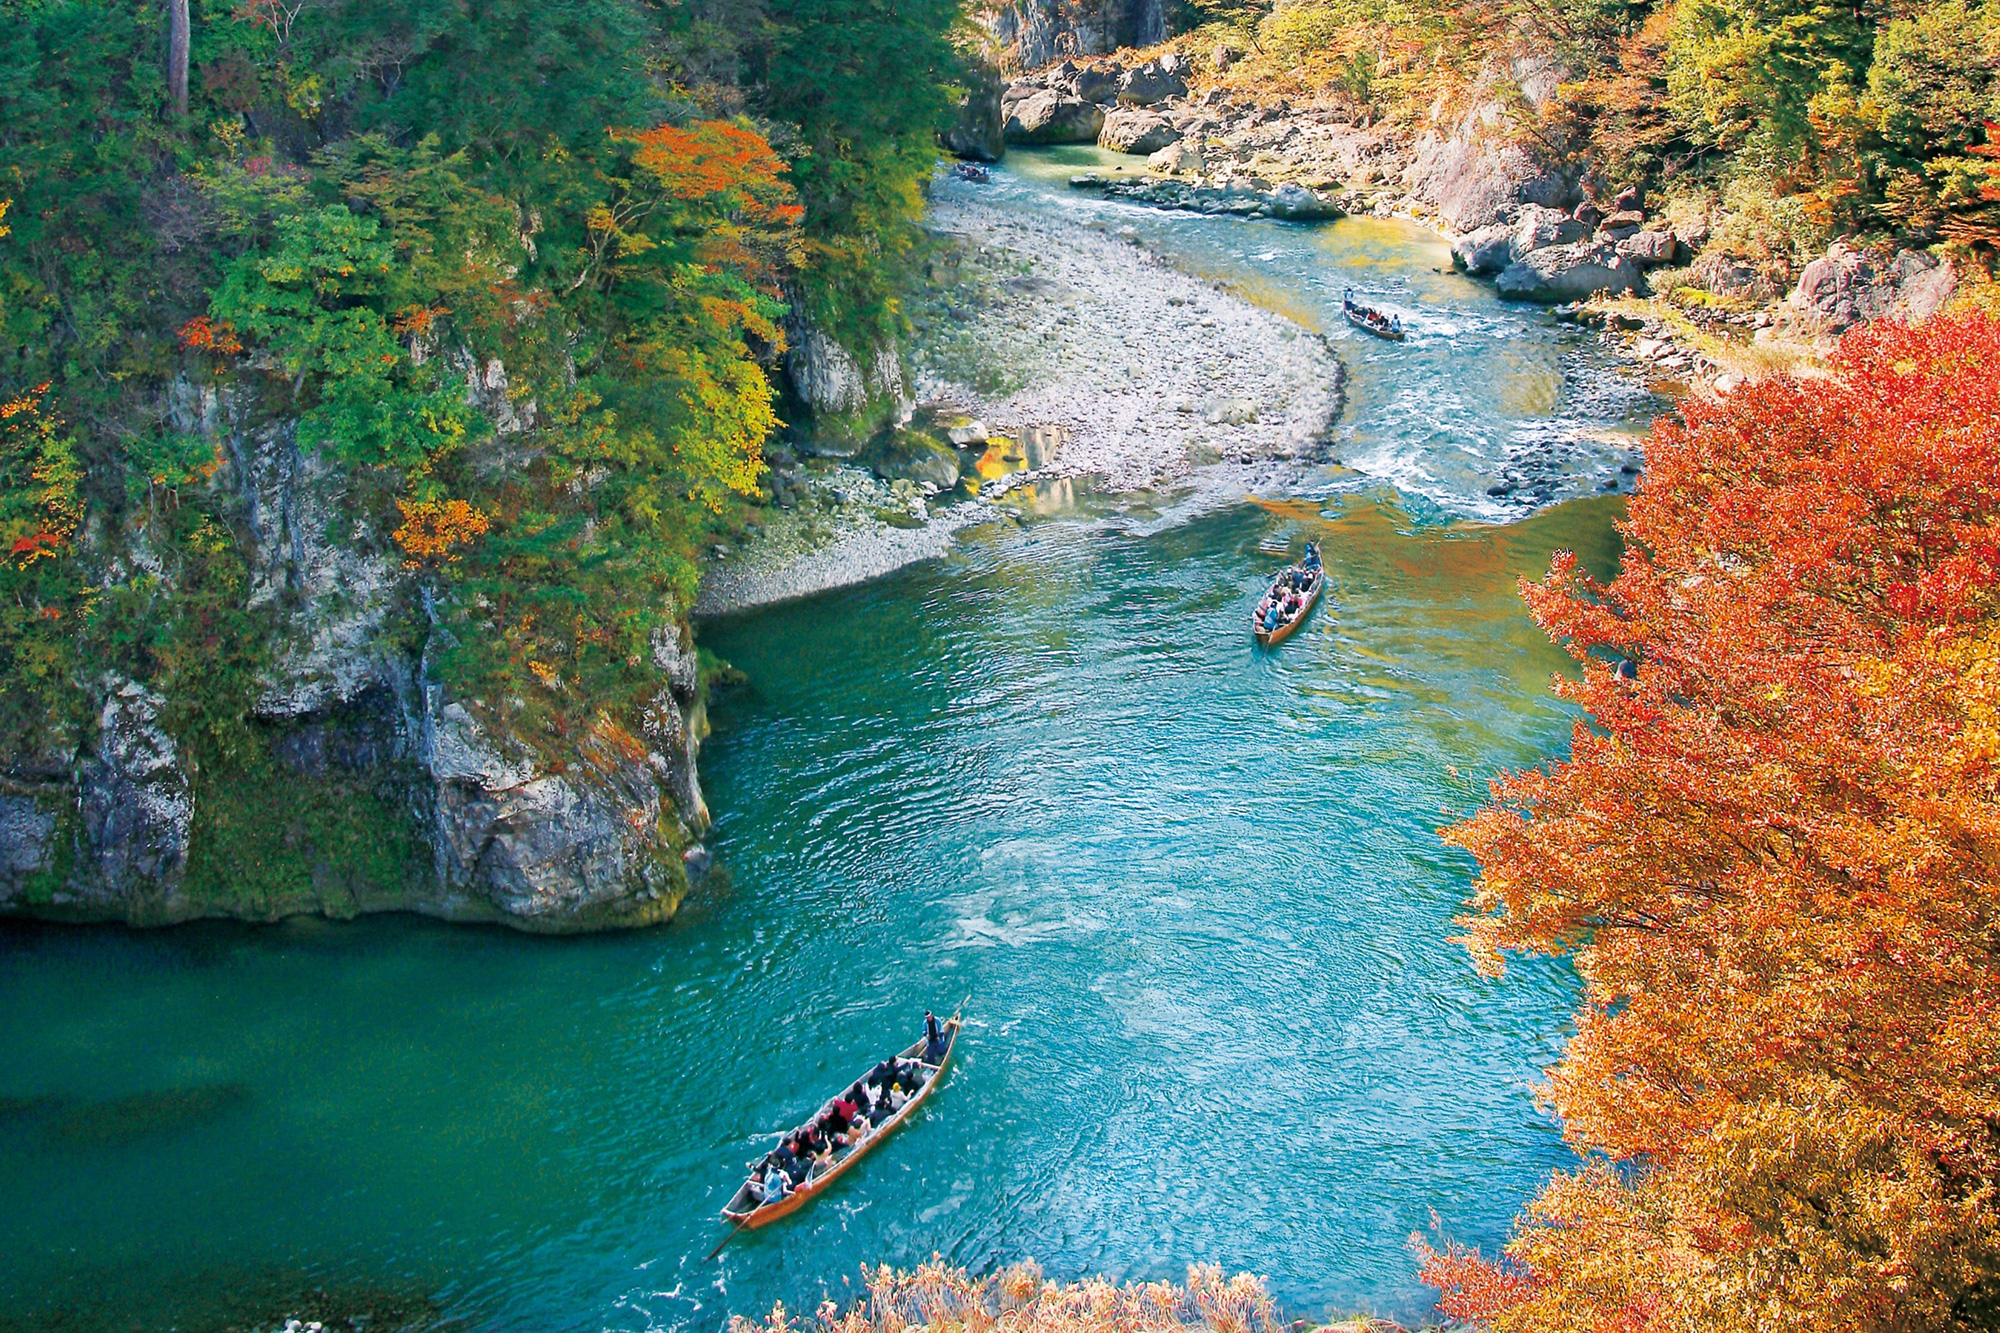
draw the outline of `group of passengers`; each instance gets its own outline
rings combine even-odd
[[[815,1172],[831,1165],[839,1149],[858,1147],[869,1134],[895,1116],[914,1098],[942,1060],[948,1045],[933,1014],[926,1013],[927,1038],[923,1062],[898,1056],[886,1059],[826,1106],[806,1126],[793,1132],[759,1163],[749,1185],[760,1205],[780,1201]]]
[[[1322,572],[1321,558],[1316,544],[1308,544],[1303,564],[1288,567],[1279,575],[1254,613],[1253,623],[1269,634],[1281,624],[1287,623],[1300,613]]]
[[[1350,289],[1343,294],[1343,307],[1351,315],[1359,317],[1372,328],[1398,334],[1403,333],[1399,316],[1388,315],[1371,307],[1356,304],[1353,300]]]

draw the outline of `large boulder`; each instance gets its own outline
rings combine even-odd
[[[1117,87],[1117,99],[1121,104],[1137,106],[1150,106],[1187,92],[1187,84],[1178,71],[1178,61],[1171,70],[1162,60],[1155,60],[1125,72],[1120,76]]]
[[[1180,132],[1164,117],[1150,110],[1121,106],[1106,112],[1098,138],[1099,145],[1109,150],[1138,155],[1149,155],[1179,140]]]
[[[1585,224],[1559,209],[1529,203],[1522,208],[1514,224],[1509,247],[1511,260],[1519,260],[1536,251],[1556,246],[1573,244],[1586,238],[1590,233]]]
[[[1807,324],[1829,333],[1839,333],[1855,324],[1892,315],[1916,323],[1934,315],[1953,291],[1956,276],[1950,266],[1923,252],[1903,250],[1885,259],[1836,241],[1825,256],[1806,265],[1787,304]]]
[[[1003,117],[1011,114],[1016,104],[1047,90],[1042,84],[1032,82],[1020,81],[1011,84],[1005,88],[1001,95],[1001,104]]]
[[[1639,270],[1609,243],[1593,241],[1545,248],[1531,253],[1509,265],[1496,279],[1495,290],[1502,298],[1552,304],[1583,300],[1601,294],[1625,294],[1640,290]]]
[[[1147,166],[1150,170],[1167,174],[1199,174],[1206,169],[1205,157],[1199,145],[1188,139],[1182,139],[1151,154],[1148,158]]]
[[[942,146],[956,157],[983,162],[997,161],[1004,154],[1005,144],[1002,99],[1003,92],[998,72],[988,65],[979,62],[971,71],[965,96],[960,100],[951,123],[940,135]]]
[[[1481,276],[1497,275],[1514,261],[1513,248],[1514,228],[1504,224],[1494,224],[1471,232],[1459,238],[1453,245],[1452,256],[1454,266],[1472,275]]]
[[[1484,123],[1477,112],[1450,137],[1428,132],[1419,138],[1416,153],[1400,184],[1411,197],[1434,208],[1443,224],[1455,232],[1470,232],[1508,219],[1524,202],[1558,207],[1567,203],[1573,192],[1572,181],[1516,145],[1491,142],[1480,133]],[[1497,122],[1501,114],[1496,107],[1492,115]]]
[[[1005,120],[1004,137],[1007,143],[1038,145],[1094,142],[1104,124],[1104,112],[1094,104],[1054,90],[1043,90],[1015,103]]]
[[[1618,252],[1642,268],[1653,267],[1672,263],[1679,251],[1679,243],[1671,232],[1659,230],[1642,230],[1616,243]]]
[[[1068,88],[1071,93],[1082,100],[1099,103],[1114,99],[1124,70],[1116,63],[1103,67],[1088,67],[1079,69],[1068,81]]]
[[[1319,221],[1343,216],[1342,211],[1329,197],[1296,184],[1285,184],[1272,191],[1265,203],[1273,218],[1299,222]]]
[[[928,433],[914,429],[902,428],[887,432],[872,444],[863,458],[879,478],[891,481],[902,479],[921,485],[929,484],[945,489],[955,485],[959,476],[959,461],[955,450]]]

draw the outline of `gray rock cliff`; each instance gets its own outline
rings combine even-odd
[[[604,717],[581,738],[530,745],[509,731],[505,701],[453,697],[430,669],[429,591],[347,501],[339,472],[299,445],[290,421],[258,421],[234,395],[178,382],[163,409],[176,427],[216,438],[226,464],[209,484],[223,489],[248,557],[247,607],[269,631],[269,651],[243,729],[261,756],[256,790],[236,790],[200,768],[176,733],[175,704],[149,685],[108,671],[91,686],[95,724],[70,754],[0,757],[0,913],[157,925],[207,916],[270,919],[293,914],[402,910],[552,933],[655,922],[671,916],[688,888],[681,855],[709,824],[695,764],[706,726],[693,652],[684,631],[655,638],[659,691],[629,728]],[[467,365],[468,398],[496,421],[490,448],[504,451],[532,425],[532,404],[493,410],[504,367]],[[106,540],[107,574],[147,564],[142,539]]]

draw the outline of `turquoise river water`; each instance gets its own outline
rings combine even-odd
[[[1558,440],[1579,493],[1616,474],[1639,402],[1539,313],[1506,310],[1475,285],[1435,273],[1443,247],[1402,224],[1355,221],[1317,230],[1128,213],[1159,245],[1339,336],[1355,382],[1335,467],[1299,502],[1229,504],[1180,523],[1107,499],[973,532],[954,554],[870,585],[705,624],[702,639],[747,674],[718,698],[703,764],[720,867],[670,927],[560,941],[397,918],[150,932],[8,926],[0,943],[0,1327],[201,1327],[227,1321],[228,1294],[305,1287],[424,1292],[454,1327],[501,1330],[714,1330],[726,1316],[847,1296],[864,1262],[914,1263],[936,1252],[978,1269],[1033,1256],[1051,1276],[1177,1277],[1191,1261],[1263,1273],[1289,1315],[1361,1309],[1412,1319],[1429,1308],[1405,1243],[1435,1212],[1455,1238],[1491,1245],[1565,1150],[1530,1089],[1564,1037],[1574,982],[1565,964],[1531,963],[1484,982],[1447,938],[1470,868],[1433,830],[1477,805],[1491,771],[1561,753],[1571,719],[1545,692],[1564,660],[1527,621],[1514,587],[1564,545],[1607,574],[1620,498],[1581,498],[1497,525],[1484,488],[1523,441]],[[743,1164],[841,1083],[965,996],[968,1024],[949,1083],[913,1121],[815,1206],[704,1261]],[[1253,651],[1244,620],[1272,561],[1255,547],[1271,533],[1322,540],[1337,596],[1281,651]],[[1358,277],[1432,329],[1402,349],[1357,344],[1325,320],[1327,293]],[[1041,158],[1000,182],[1018,207],[1097,211],[1053,182],[1069,160]]]

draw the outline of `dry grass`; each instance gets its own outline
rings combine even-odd
[[[1651,326],[1660,326],[1675,344],[1704,356],[1721,373],[1749,383],[1777,375],[1812,377],[1826,374],[1825,350],[1809,340],[1786,336],[1775,327],[1766,341],[1743,341],[1704,329],[1680,303],[1684,299],[1710,305],[1724,304],[1697,289],[1684,287],[1653,298],[1623,297],[1593,302],[1593,308],[1646,321]]]
[[[935,1257],[914,1270],[864,1269],[868,1294],[843,1313],[829,1300],[809,1322],[792,1316],[780,1304],[764,1319],[733,1318],[730,1333],[1033,1333],[1281,1333],[1263,1280],[1247,1273],[1225,1278],[1219,1266],[1190,1265],[1185,1285],[1163,1282],[1118,1286],[1098,1278],[1062,1285],[1044,1280],[1038,1266],[1025,1263],[981,1281]]]

